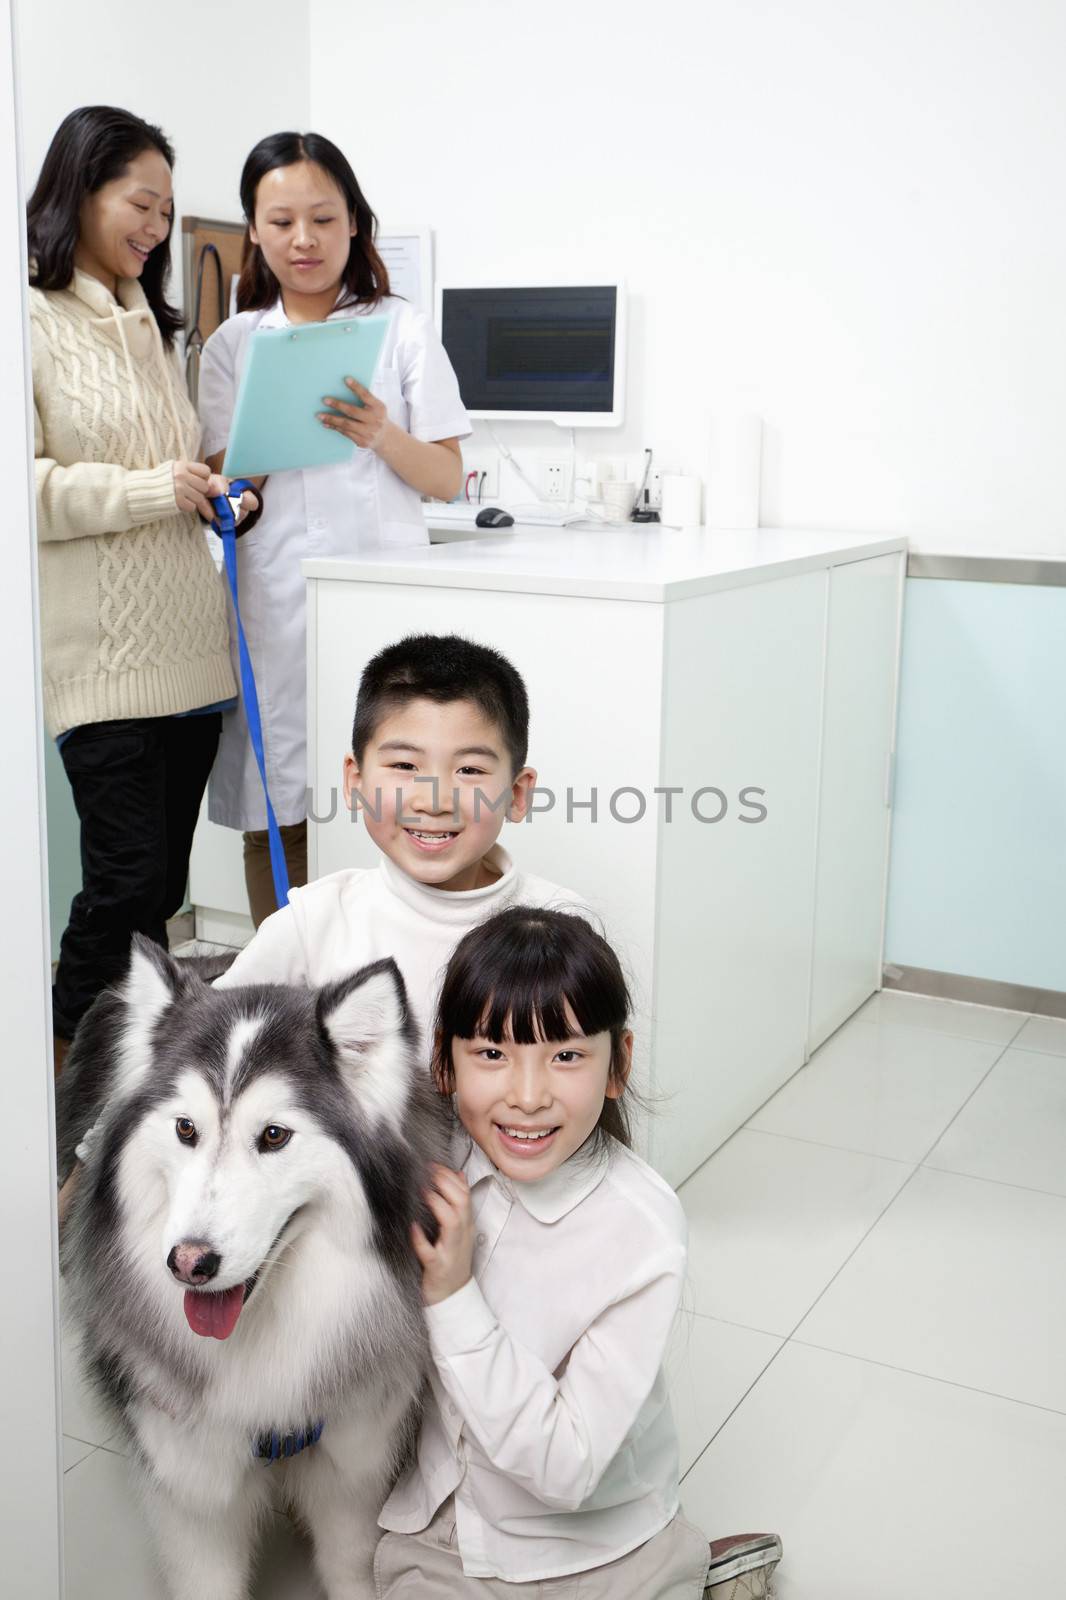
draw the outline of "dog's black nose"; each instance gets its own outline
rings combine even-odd
[[[216,1276],[221,1266],[221,1257],[203,1242],[188,1242],[173,1246],[167,1258],[167,1267],[179,1281],[198,1286],[208,1282]]]

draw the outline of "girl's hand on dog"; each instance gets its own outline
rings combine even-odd
[[[418,1223],[412,1225],[413,1248],[423,1270],[423,1300],[429,1306],[447,1298],[465,1285],[471,1277],[474,1242],[474,1225],[469,1187],[463,1174],[436,1164],[430,1169],[435,1187],[425,1192],[425,1200],[438,1224],[439,1234],[435,1243],[431,1243]]]

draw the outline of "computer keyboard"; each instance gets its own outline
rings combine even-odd
[[[588,514],[572,506],[543,503],[532,503],[496,508],[507,510],[517,523],[526,525],[557,528],[566,526],[583,520]],[[488,508],[490,503],[460,502],[447,503],[425,503],[423,509],[427,523],[431,526],[447,526],[474,527],[477,513]]]
[[[507,508],[514,517],[516,523],[534,526],[553,527],[564,527],[583,520],[585,513],[571,506],[565,505],[554,506],[547,503],[537,503],[511,506]]]
[[[430,524],[442,525],[446,524],[469,525],[473,526],[477,513],[485,506],[469,502],[455,502],[449,503],[427,502],[423,504],[423,513]]]

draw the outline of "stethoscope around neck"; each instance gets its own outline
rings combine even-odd
[[[192,326],[186,338],[185,357],[186,380],[191,400],[195,407],[198,397],[199,368],[205,341],[200,325],[204,284],[205,265],[209,258],[214,261],[217,289],[216,326],[220,326],[226,318],[223,265],[219,251],[213,243],[207,241],[201,248],[197,259],[194,294]]]

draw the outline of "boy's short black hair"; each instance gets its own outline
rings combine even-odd
[[[382,650],[367,663],[360,680],[352,732],[352,754],[360,767],[367,746],[385,715],[421,697],[441,704],[464,700],[474,703],[501,731],[511,758],[513,775],[524,766],[528,747],[529,703],[524,681],[512,664],[499,652],[456,635],[412,634]]]

